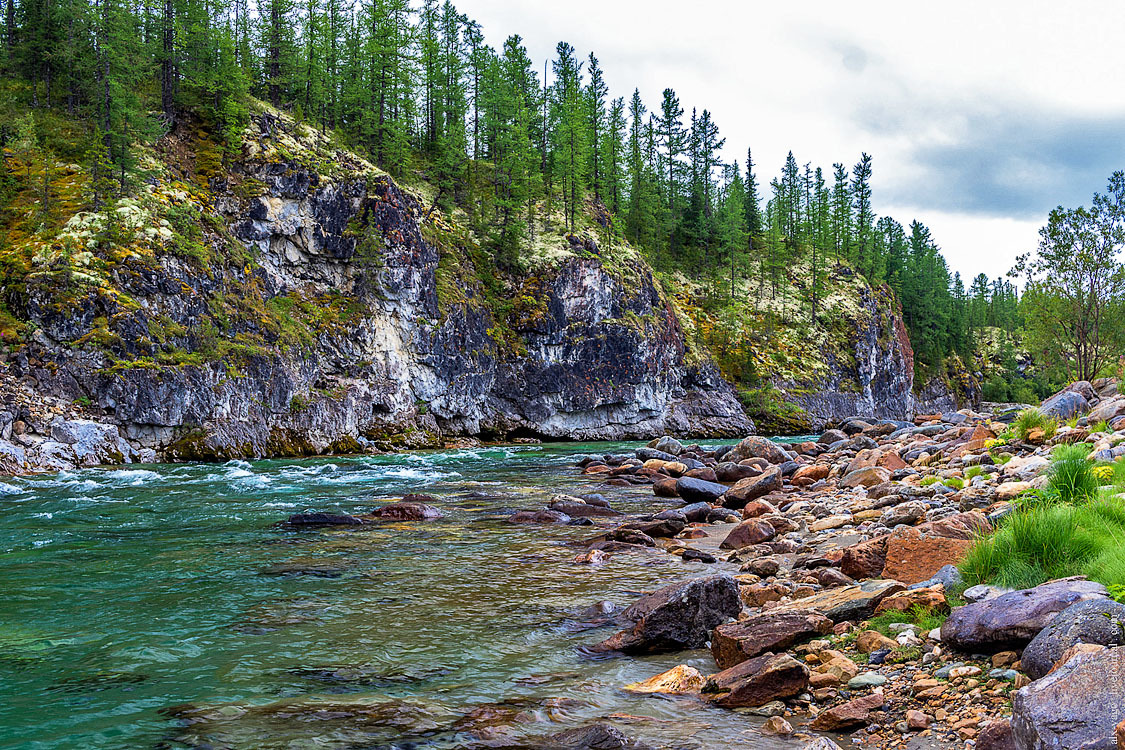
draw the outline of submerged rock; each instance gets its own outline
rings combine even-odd
[[[381,520],[406,521],[418,521],[442,518],[443,514],[439,509],[421,502],[404,501],[389,504],[376,509],[371,512],[372,517]]]

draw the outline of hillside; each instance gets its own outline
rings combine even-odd
[[[450,437],[588,439],[640,438],[663,432],[709,437],[742,435],[755,429],[742,404],[764,419],[767,430],[801,430],[856,413],[905,418],[911,414],[912,357],[892,294],[872,288],[841,264],[823,308],[831,327],[759,329],[759,307],[746,304],[736,316],[715,320],[698,285],[685,276],[655,275],[643,256],[621,240],[602,246],[592,203],[575,235],[544,210],[534,242],[521,247],[515,269],[503,272],[461,215],[443,213],[429,205],[424,171],[405,189],[380,170],[313,129],[259,103],[236,158],[220,159],[208,128],[193,119],[159,142],[148,158],[149,178],[143,188],[96,211],[80,210],[90,177],[80,165],[65,165],[51,186],[53,219],[37,225],[34,175],[10,205],[4,254],[5,376],[117,426],[130,444],[174,460],[297,455],[439,445]],[[14,169],[36,169],[9,150],[4,155]]]

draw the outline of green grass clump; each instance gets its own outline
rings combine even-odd
[[[1058,428],[1058,420],[1051,418],[1046,418],[1037,408],[1029,408],[1021,412],[1011,426],[1011,431],[1021,440],[1027,440],[1031,432],[1038,428],[1043,430],[1045,439],[1049,439],[1054,436]]]
[[[867,629],[876,630],[884,635],[891,636],[890,625],[897,623],[908,623],[918,626],[919,630],[926,632],[940,627],[948,616],[948,612],[936,609],[926,608],[916,604],[909,610],[905,612],[897,611],[888,611],[874,617],[867,621]]]
[[[970,467],[964,472],[964,476],[966,481],[970,481],[983,473],[983,469],[980,465],[975,465]]]
[[[1102,420],[1089,428],[1091,433],[1091,434],[1098,433],[1109,433],[1113,431],[1107,420]]]
[[[945,486],[951,488],[955,490],[959,490],[963,489],[965,483],[961,478],[955,477],[948,477],[944,482]]]
[[[1095,497],[1100,483],[1094,471],[1094,466],[1088,459],[1088,449],[1082,444],[1056,446],[1052,454],[1052,461],[1048,469],[1048,486],[1058,497],[1060,501],[1071,504],[1089,501]]]
[[[1108,586],[1125,584],[1125,505],[1116,495],[1107,495],[1078,505],[1060,502],[1034,504],[1007,517],[992,536],[979,538],[960,566],[963,579],[968,586],[986,582],[1017,589],[1033,587],[1049,580],[1075,575],[1085,575]]]
[[[935,475],[929,475],[920,480],[919,485],[923,487],[927,487],[937,483],[941,480]]]

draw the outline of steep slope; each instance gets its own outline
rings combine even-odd
[[[76,214],[56,238],[26,238],[9,259],[5,303],[22,325],[22,340],[8,359],[8,374],[43,393],[87,404],[98,419],[118,425],[131,444],[177,459],[310,454],[438,444],[447,436],[593,438],[647,437],[658,432],[705,436],[738,436],[753,430],[731,389],[708,360],[691,357],[676,316],[645,263],[626,247],[602,252],[593,238],[557,238],[562,250],[505,279],[497,278],[471,234],[435,213],[377,169],[288,118],[264,109],[253,116],[240,156],[218,170],[205,131],[184,128],[162,143],[160,175],[133,199],[122,200],[105,212]]]

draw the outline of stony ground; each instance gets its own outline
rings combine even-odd
[[[978,586],[964,591],[956,567],[979,533],[989,533],[1022,491],[1044,486],[1049,455],[1054,444],[1084,442],[1098,457],[1115,458],[1125,432],[1094,432],[1092,426],[1125,413],[1125,403],[1113,381],[1079,384],[1042,407],[1049,413],[1060,401],[1067,410],[1081,396],[1078,426],[1062,426],[1050,437],[1040,429],[1018,441],[1005,424],[1015,416],[966,411],[917,417],[913,423],[849,421],[815,441],[782,448],[762,438],[747,438],[736,446],[710,451],[665,437],[628,456],[586,456],[578,464],[597,490],[600,486],[651,484],[664,509],[642,518],[606,518],[599,501],[560,497],[545,510],[511,519],[518,522],[593,523],[605,530],[575,562],[611,565],[613,554],[641,545],[715,564],[714,583],[670,586],[642,599],[617,619],[623,629],[595,649],[642,653],[709,646],[717,661],[714,675],[682,667],[625,689],[658,693],[693,694],[716,705],[769,718],[761,731],[808,740],[822,734],[866,748],[1034,747],[1014,743],[1009,725],[1014,692],[1032,683],[1021,662],[1021,649],[1049,621],[1078,600],[1110,602],[1099,583],[1067,581],[1013,594],[1035,604],[1007,603],[1004,590]],[[720,594],[722,578],[732,578],[738,600],[733,605]],[[1003,612],[1023,622],[1001,622]]]

